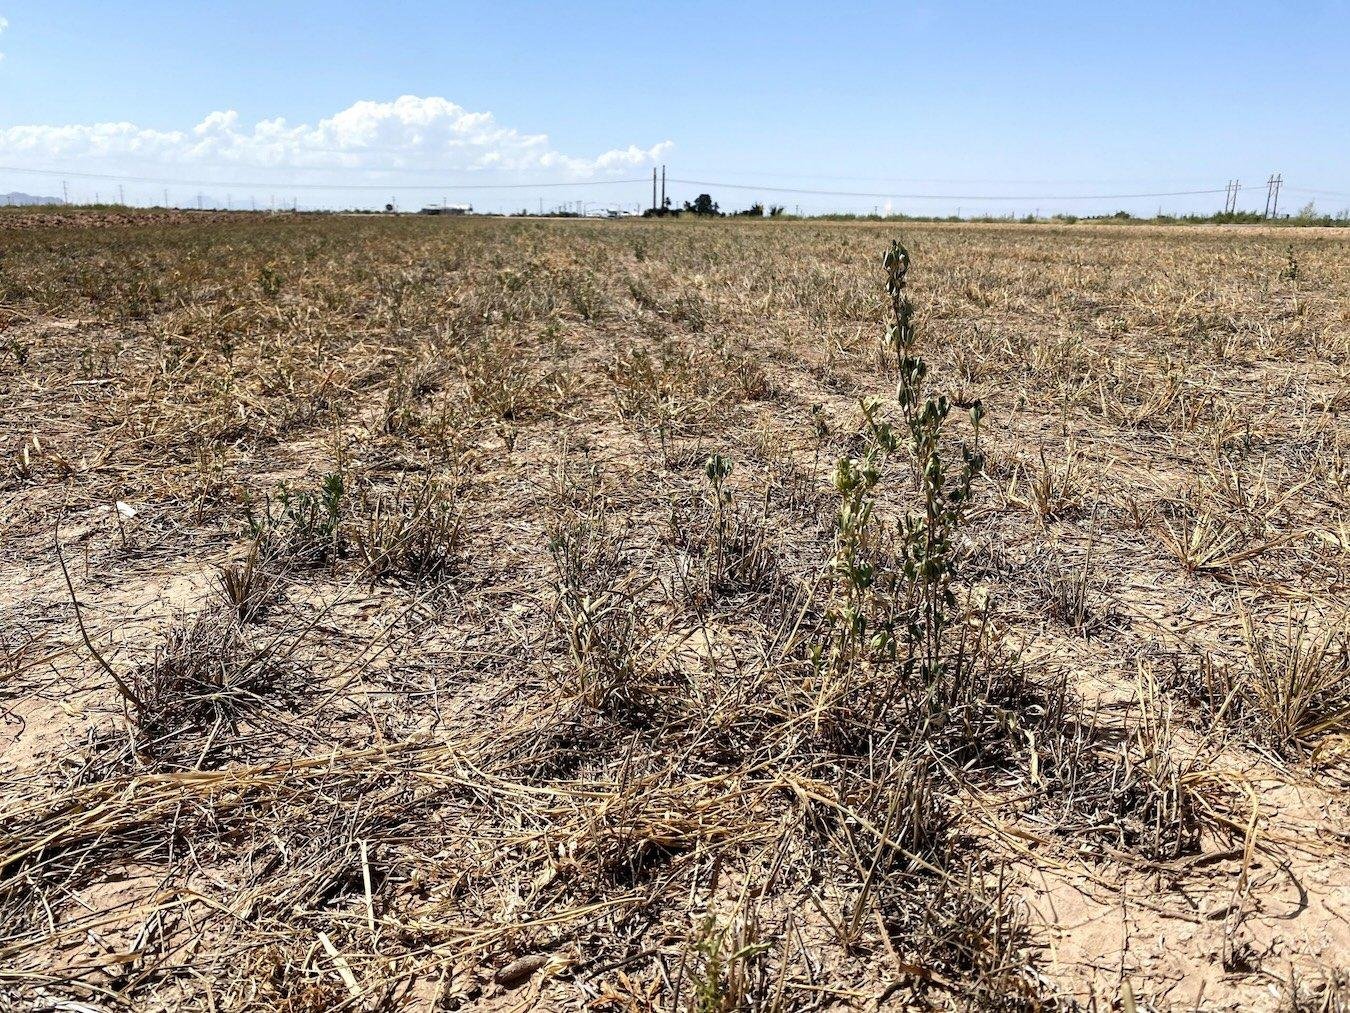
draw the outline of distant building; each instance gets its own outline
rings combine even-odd
[[[423,207],[419,213],[427,215],[462,215],[471,214],[473,209],[471,205],[440,205]]]

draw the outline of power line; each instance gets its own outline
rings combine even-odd
[[[1131,181],[1091,179],[1026,179],[962,178],[929,178],[840,175],[808,171],[783,172],[752,170],[727,170],[688,168],[684,171],[696,174],[739,176],[749,176],[757,178],[776,178],[888,183],[901,184],[939,184],[1017,186],[1089,186],[1104,187],[1124,185]],[[1154,180],[1153,183],[1185,185],[1196,181],[1196,177],[1191,177],[1184,182],[1180,180]]]
[[[1283,188],[1292,192],[1315,195],[1345,198],[1350,198],[1350,192],[1336,191],[1302,187],[1287,186]]]
[[[1228,194],[1228,188],[1206,189],[1166,192],[1072,195],[982,195],[960,194],[907,194],[887,192],[840,191],[786,187],[758,186],[720,182],[678,179],[672,177],[669,181],[694,186],[750,191],[801,194],[821,196],[917,200],[1030,201],[1110,200]],[[1243,190],[1261,189],[1258,187],[1244,187]]]

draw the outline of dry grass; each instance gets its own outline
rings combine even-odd
[[[1350,512],[1350,259],[1340,230],[1018,226],[906,226],[907,260],[882,259],[895,228],[822,223],[578,222],[54,214],[0,219],[0,828],[0,1009],[336,1010],[581,1008],[608,1011],[1344,1009],[1350,864],[1350,704],[1345,623]]]

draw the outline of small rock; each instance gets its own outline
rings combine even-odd
[[[538,970],[548,963],[549,957],[545,954],[532,954],[518,958],[496,972],[494,979],[497,983],[507,988],[512,988],[524,982]]]

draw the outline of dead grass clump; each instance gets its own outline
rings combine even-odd
[[[1056,1008],[1032,969],[1029,931],[1009,882],[986,861],[976,856],[961,833],[960,802],[949,772],[962,761],[950,757],[940,740],[897,730],[863,756],[846,760],[835,770],[831,804],[810,809],[811,828],[821,841],[824,862],[840,862],[850,873],[818,896],[813,889],[806,895],[845,954],[888,953],[889,984],[880,994],[881,1003],[897,992],[934,1001],[956,989],[964,999],[979,997],[979,1009],[1031,1010]]]
[[[390,493],[366,494],[363,515],[352,522],[351,543],[371,579],[394,577],[418,583],[439,583],[453,575],[457,566],[462,536],[462,515],[457,496],[452,487],[425,478],[419,482],[402,483]]]
[[[425,402],[445,384],[445,370],[436,364],[427,362],[418,362],[410,367],[399,371],[390,383],[386,392],[380,416],[380,429],[384,434],[395,437],[407,436],[417,431],[422,424]]]
[[[255,538],[243,560],[222,565],[215,574],[217,590],[224,604],[237,618],[242,625],[264,620],[269,609],[279,601],[282,593],[282,575],[276,565],[262,554],[259,540]]]
[[[680,325],[689,332],[696,334],[703,333],[715,318],[711,303],[703,294],[695,290],[686,290],[662,305],[660,313],[673,322]]]
[[[1252,669],[1246,687],[1248,698],[1271,744],[1283,751],[1302,751],[1321,736],[1350,733],[1350,630],[1344,618],[1328,621],[1306,609],[1298,613],[1291,605],[1282,623],[1259,622],[1246,607],[1241,608],[1245,648]]]
[[[1037,1013],[1076,1008],[1059,997],[1036,970],[1034,940],[1025,910],[1020,906],[1005,869],[989,870],[985,863],[969,861],[936,883],[917,910],[917,921],[908,932],[891,930],[902,964],[899,983],[910,977],[932,1001],[943,995],[954,1008],[1002,1013]],[[903,940],[918,939],[903,950]]]
[[[690,462],[698,451],[689,444],[704,432],[719,396],[710,365],[691,352],[682,352],[672,344],[663,344],[656,354],[640,348],[614,356],[607,370],[620,417],[647,438],[654,438],[667,465]]]
[[[253,644],[232,616],[207,613],[173,626],[152,660],[132,671],[129,681],[141,703],[134,714],[138,751],[158,765],[182,768],[208,765],[234,745],[232,740],[239,732],[242,718],[270,704],[269,696],[299,688],[287,685],[291,674],[276,645]]]
[[[588,440],[583,439],[573,443],[563,443],[557,465],[551,477],[549,492],[553,507],[561,514],[583,518],[600,516],[604,513],[606,485],[604,472]]]
[[[65,651],[50,642],[48,634],[36,625],[18,621],[0,626],[0,703],[23,698],[37,673],[50,670],[52,665]],[[9,716],[8,710],[0,706],[0,723]]]
[[[1165,429],[1169,424],[1169,417],[1180,408],[1184,395],[1182,380],[1177,374],[1169,372],[1159,377],[1142,377],[1137,374],[1127,377],[1115,376],[1115,364],[1107,366],[1110,372],[1098,382],[1098,407],[1103,417],[1117,424],[1146,430]]]
[[[1007,494],[1008,500],[1028,510],[1043,523],[1068,517],[1078,512],[1082,507],[1089,488],[1077,449],[1070,445],[1066,447],[1063,461],[1058,464],[1050,464],[1043,448],[1040,452],[1039,465],[1033,469],[1024,466],[1018,467]],[[1024,486],[1026,492],[1018,493],[1019,480]]]
[[[1177,719],[1204,730],[1213,729],[1226,720],[1233,724],[1250,726],[1249,703],[1242,675],[1235,671],[1235,666],[1217,658],[1208,651],[1159,651],[1150,653],[1139,662],[1148,666],[1150,674],[1163,690],[1187,705],[1187,709],[1175,715]]]
[[[1265,537],[1254,533],[1251,525],[1243,522],[1242,518],[1219,512],[1217,502],[1202,494],[1190,494],[1179,499],[1163,501],[1157,506],[1155,531],[1160,542],[1188,573],[1227,573],[1240,564],[1259,557],[1288,540],[1288,536]]]
[[[849,810],[861,817],[861,829],[844,851],[865,865],[864,883],[877,875],[947,868],[954,846],[958,820],[949,800],[943,795],[936,766],[923,749],[897,751],[895,738],[888,746],[875,745],[862,763],[842,768],[838,796]],[[857,845],[870,844],[870,851],[857,852]]]
[[[828,514],[832,505],[826,491],[822,488],[820,458],[827,432],[820,437],[809,470],[790,449],[782,447],[766,431],[757,435],[754,450],[766,470],[766,494],[771,505],[780,506],[813,525],[819,525]]]
[[[550,411],[557,397],[540,374],[524,363],[518,350],[508,341],[491,341],[483,340],[465,349],[461,356],[460,371],[470,415],[491,421],[502,434],[513,433],[518,424],[530,418],[536,418]]]
[[[599,321],[612,314],[613,298],[603,278],[592,269],[575,269],[568,272],[561,280],[561,287],[572,310],[586,321]]]
[[[776,392],[775,387],[758,359],[748,353],[729,357],[726,363],[726,376],[731,387],[742,401],[762,401],[772,399]]]
[[[1111,609],[1102,603],[1104,588],[1093,567],[1093,546],[1091,542],[1079,564],[1052,553],[1040,554],[1027,576],[1033,593],[1044,605],[1047,616],[1080,636],[1089,636],[1104,626],[1111,618]]]
[[[628,549],[622,536],[613,535],[601,519],[588,519],[562,527],[550,538],[549,549],[553,562],[555,586],[553,625],[566,643],[571,667],[563,682],[564,689],[592,707],[604,710],[623,710],[636,705],[644,694],[642,656],[647,646],[637,595],[642,582],[632,573]]]
[[[44,456],[44,448],[39,438],[35,435],[29,435],[22,440],[16,449],[11,450],[8,456],[8,474],[4,476],[6,487],[12,482],[16,484],[35,480],[39,474]]]
[[[1171,707],[1147,669],[1141,666],[1136,683],[1136,712],[1128,738],[1121,745],[1110,767],[1108,795],[1116,846],[1139,851],[1153,859],[1172,859],[1199,850],[1202,830],[1215,825],[1205,817],[1214,812],[1218,780],[1206,767],[1206,757],[1192,749],[1188,756],[1175,732]]]
[[[223,415],[216,435],[217,439],[241,438],[252,427],[259,437],[284,437],[315,426],[341,419],[351,409],[355,394],[346,383],[347,371],[338,365],[322,370],[310,362],[283,358],[269,364],[270,368],[259,380],[260,389],[269,402],[275,403],[275,411],[270,420],[247,418],[249,425],[239,418],[239,412]]]
[[[255,984],[257,1009],[267,1008],[283,1013],[322,1013],[340,1006],[351,995],[339,978],[336,982],[329,967],[314,959],[309,947],[273,945],[250,955],[249,977]]]
[[[970,678],[949,690],[950,718],[937,723],[938,740],[974,779],[1005,774],[1012,768],[1019,768],[1029,788],[1041,799],[1059,802],[1076,796],[1100,737],[1066,676],[1037,672],[1019,659],[1003,657],[987,646],[984,657],[972,658]]]

